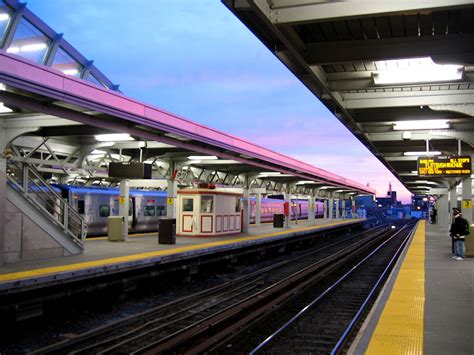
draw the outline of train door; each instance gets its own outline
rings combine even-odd
[[[180,228],[180,234],[196,234],[198,230],[197,222],[198,224],[197,216],[199,212],[198,195],[180,195],[179,199],[179,203],[180,213],[181,217],[179,222]]]
[[[136,197],[134,196],[130,198],[129,205],[129,216],[131,220],[131,222],[129,225],[132,229],[136,229],[138,220],[137,215],[137,204]]]

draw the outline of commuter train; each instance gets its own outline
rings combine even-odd
[[[69,185],[53,184],[54,188],[59,189],[63,198],[84,217],[87,228],[87,236],[107,235],[108,217],[119,215],[119,190],[115,188],[82,187]],[[167,195],[166,191],[152,191],[129,189],[129,233],[157,231],[158,226],[158,219],[166,217]],[[262,198],[261,203],[261,222],[272,222],[274,214],[284,214],[284,201],[280,199]],[[289,205],[289,212],[292,219],[308,219],[308,201],[293,199]],[[315,202],[315,218],[323,218],[324,208],[322,202]],[[256,200],[251,197],[250,223],[255,223]]]

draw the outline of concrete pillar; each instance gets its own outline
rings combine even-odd
[[[446,194],[442,194],[444,195],[440,195],[437,201],[437,206],[438,214],[437,212],[438,220],[438,224],[442,226],[447,226],[449,223],[449,212],[448,207],[449,209],[448,199],[448,195]]]
[[[259,193],[257,193],[255,199],[256,203],[255,204],[255,224],[256,226],[260,226],[261,224],[261,201],[262,195]]]
[[[340,199],[336,199],[335,201],[336,213],[336,219],[339,219],[340,217]]]
[[[341,206],[342,212],[342,219],[345,219],[346,217],[346,200],[344,199],[342,199],[342,208]]]
[[[468,176],[468,177],[462,180],[462,197],[461,212],[464,218],[468,220],[470,224],[471,224],[473,220],[472,197],[472,180],[470,176]]]
[[[291,198],[290,187],[288,187],[286,191],[284,193],[284,201],[288,203],[289,205],[289,216],[285,216],[285,228],[289,228],[290,227],[291,211]]]
[[[128,231],[129,209],[129,187],[128,183],[129,183],[128,179],[124,179],[120,181],[120,186],[119,209],[119,215],[123,217],[124,221],[122,232],[122,236],[125,241],[129,240],[128,239]]]
[[[170,179],[167,179],[167,200],[166,217],[175,219],[176,217],[176,212],[177,190],[178,182],[174,180]]]
[[[243,214],[242,221],[242,232],[244,232],[245,233],[249,231],[250,217],[250,190],[248,187],[248,182],[247,180],[245,186],[243,190],[242,207],[242,216]]]
[[[449,191],[449,211],[448,211],[450,216],[448,220],[450,224],[452,221],[452,209],[456,207],[457,207],[457,195],[456,186],[453,186]],[[438,213],[439,215],[439,210]]]
[[[333,218],[334,203],[334,199],[333,198],[329,198],[328,203],[329,207],[328,210],[329,220],[332,220]]]
[[[308,201],[308,221],[310,222],[314,222],[315,218],[315,195],[313,190],[311,190]]]
[[[356,205],[355,198],[351,198],[351,211],[352,219],[356,218],[355,217],[356,209]]]

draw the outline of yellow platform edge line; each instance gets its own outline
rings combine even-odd
[[[86,262],[35,269],[25,271],[9,273],[0,275],[0,283],[16,280],[20,280],[64,272],[69,272],[94,267],[111,265],[120,263],[137,261],[151,258],[179,253],[192,251],[205,248],[220,246],[246,241],[262,239],[286,234],[296,232],[312,230],[316,230],[328,227],[349,224],[361,221],[361,219],[350,219],[352,220],[340,221],[317,226],[313,226],[270,233],[254,236],[243,237],[230,240],[220,241],[213,242],[184,247],[180,247],[157,251],[129,255]]]
[[[421,220],[418,225],[408,251],[396,279],[393,289],[380,317],[372,336],[365,354],[423,354],[424,340],[424,316],[425,294],[425,272],[424,268],[425,260],[425,221]]]

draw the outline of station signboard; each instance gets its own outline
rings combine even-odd
[[[471,156],[435,156],[431,157],[419,157],[417,161],[417,172],[419,177],[454,177],[467,176],[471,175],[472,168],[471,167]]]

